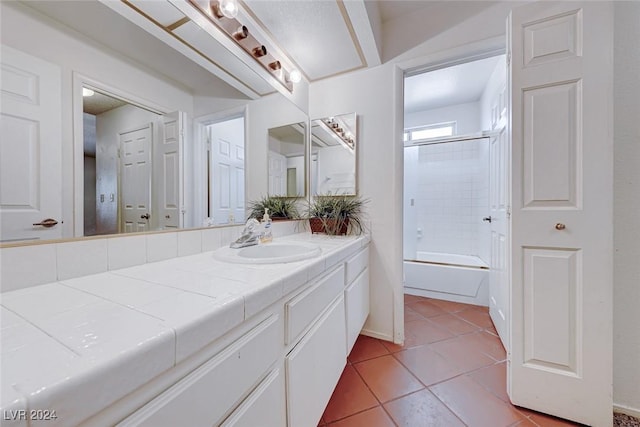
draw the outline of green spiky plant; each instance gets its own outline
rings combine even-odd
[[[364,215],[364,205],[369,201],[357,196],[335,195],[328,194],[326,195],[319,195],[315,197],[308,207],[307,212],[313,232],[318,232],[321,228],[325,234],[331,235],[350,234],[361,235],[365,230],[363,217]]]
[[[300,216],[299,212],[296,206],[296,198],[292,198],[272,196],[261,197],[260,200],[249,202],[250,213],[249,218],[255,218],[259,220],[264,216],[265,208],[269,209],[269,215],[273,220],[282,219],[298,219]]]

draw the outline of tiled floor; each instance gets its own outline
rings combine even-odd
[[[400,346],[361,335],[349,356],[347,365],[320,422],[319,426],[344,427],[392,427],[396,426],[417,427],[455,427],[459,426],[482,427],[574,426],[570,422],[513,406],[509,401],[506,391],[506,355],[488,314],[488,308],[405,295],[405,346]]]

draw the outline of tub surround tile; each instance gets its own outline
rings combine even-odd
[[[1,291],[6,292],[31,286],[53,282],[57,280],[56,245],[53,244],[49,245],[42,245],[19,247],[3,248],[0,260],[0,277]]]
[[[111,237],[107,239],[108,255],[108,269],[113,270],[125,268],[146,263],[147,261],[147,239],[145,235],[136,235],[138,236],[115,237]]]
[[[78,277],[107,271],[107,239],[97,239],[60,243],[56,244],[57,262],[57,279],[60,280]]]

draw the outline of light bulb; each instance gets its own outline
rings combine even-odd
[[[289,76],[289,81],[294,82],[292,83],[297,83],[301,81],[302,76],[299,70],[298,69],[294,69],[290,71]]]
[[[96,93],[92,90],[87,88],[83,88],[82,91],[83,97],[89,97],[94,95]]]
[[[238,6],[235,0],[220,0],[219,5],[221,13],[227,18],[232,19],[236,17],[238,13]]]

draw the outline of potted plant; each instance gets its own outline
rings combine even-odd
[[[272,220],[298,219],[300,216],[296,206],[296,199],[292,198],[273,196],[267,196],[255,201],[249,202],[250,213],[249,218],[255,218],[259,220],[263,217],[266,208],[268,212]]]
[[[309,205],[308,210],[309,221],[312,233],[325,233],[329,235],[361,234],[364,232],[363,215],[363,206],[367,201],[357,196],[335,195],[317,195]]]

